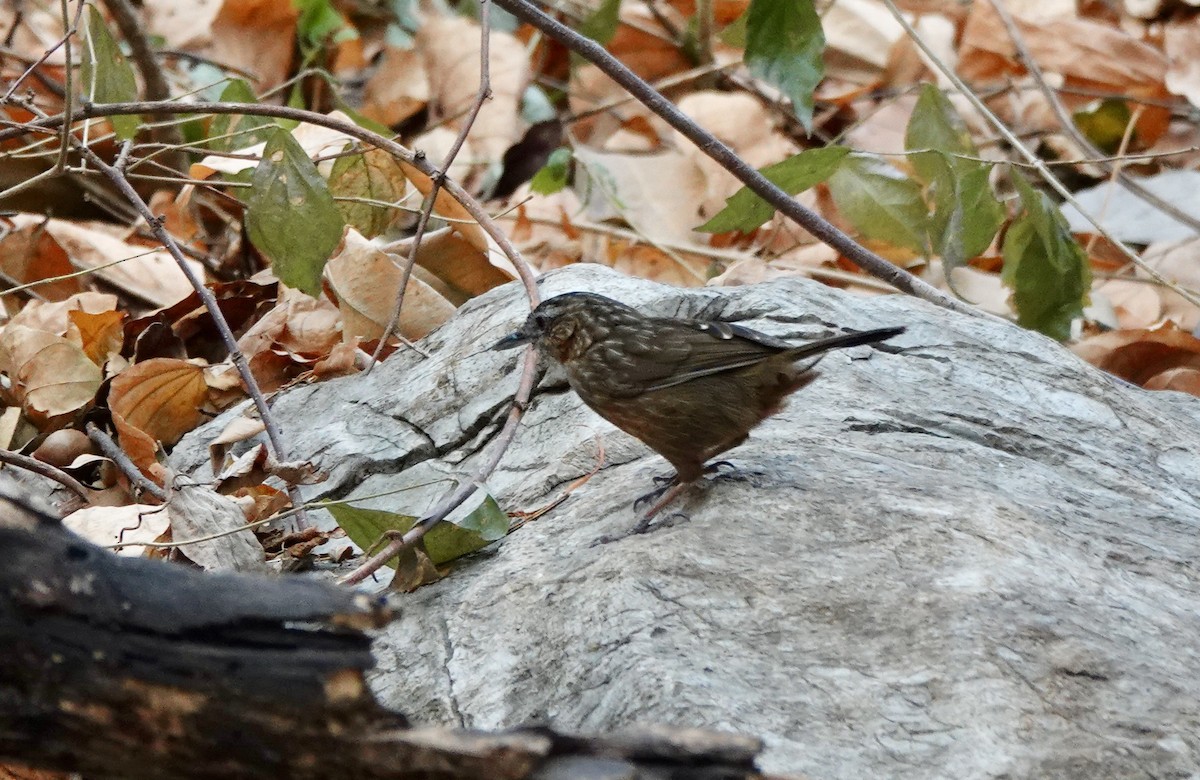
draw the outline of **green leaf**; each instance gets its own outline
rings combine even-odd
[[[906,130],[905,145],[907,151],[932,150],[946,154],[951,166],[958,172],[980,165],[977,161],[963,159],[952,155],[977,156],[977,150],[963,121],[947,97],[933,84],[924,84]],[[927,185],[942,173],[943,165],[929,159],[929,155],[915,154],[909,158],[919,179]]]
[[[545,165],[535,173],[530,182],[530,187],[533,192],[544,195],[548,195],[561,191],[568,182],[572,157],[570,149],[566,147],[560,147],[551,153]]]
[[[88,9],[85,40],[81,60],[81,68],[83,96],[92,103],[99,104],[136,101],[138,97],[134,72],[107,28],[101,15],[92,4]],[[110,116],[110,121],[118,138],[128,140],[134,137],[141,123],[140,117],[133,115]]]
[[[745,48],[747,39],[747,13],[743,13],[727,26],[719,33],[718,38],[721,42],[733,48]]]
[[[602,0],[601,4],[597,10],[580,23],[578,32],[594,40],[601,45],[605,45],[609,43],[615,34],[618,26],[619,16],[620,0]]]
[[[1058,340],[1069,338],[1071,320],[1081,316],[1091,282],[1091,271],[1085,253],[1071,235],[1067,223],[1053,203],[1043,194],[1034,190],[1018,172],[1012,175],[1025,212],[1012,223],[1006,234],[1003,249],[1004,265],[1001,278],[1013,291],[1013,301],[1020,325],[1038,331]]]
[[[879,158],[867,155],[851,154],[843,159],[838,169],[829,179],[828,186],[838,209],[862,235],[926,255],[930,253],[928,242],[929,216],[919,185]]]
[[[211,139],[208,144],[209,148],[215,151],[229,151],[247,147],[265,141],[270,134],[269,129],[277,126],[272,120],[266,117],[250,115],[218,115],[213,118],[209,135]],[[219,102],[258,103],[257,99],[247,82],[241,79],[233,79],[226,85],[219,98]]]
[[[507,535],[510,520],[491,495],[486,494],[480,504],[461,521],[439,523],[423,537],[425,550],[434,564],[442,564],[476,551]],[[340,503],[331,502],[323,504],[357,547],[366,550],[379,541],[385,532],[392,531],[402,534],[412,528],[418,518],[386,511],[362,508]],[[388,565],[396,569],[396,560],[391,560]]]
[[[305,152],[286,130],[276,128],[267,142],[263,156],[251,179],[252,186],[247,200],[246,229],[253,244],[270,259],[276,276],[286,284],[316,297],[320,292],[322,272],[326,262],[340,242],[345,224],[325,182]]]
[[[813,92],[823,78],[824,70],[822,57],[825,41],[819,18],[811,0],[752,0],[746,15],[746,43],[744,61],[750,73],[783,91],[792,101],[795,113],[807,130],[811,131],[814,105]]]
[[[849,149],[837,145],[807,150],[778,163],[760,169],[760,173],[790,195],[795,195],[827,179],[836,170]],[[745,233],[756,229],[772,217],[776,209],[745,186],[726,201],[726,206],[708,221],[695,229],[702,232],[721,233],[735,230]]]
[[[1095,145],[1106,153],[1112,154],[1118,151],[1132,117],[1127,103],[1123,99],[1111,98],[1091,104],[1087,109],[1078,112],[1073,115],[1074,122],[1080,131]]]
[[[350,26],[329,0],[292,0],[292,4],[300,13],[297,22],[297,30],[299,39],[306,48],[311,49],[323,46],[327,43],[339,43],[359,37],[357,31]]]
[[[400,165],[389,153],[381,149],[371,149],[363,153],[340,157],[334,161],[329,181],[330,192],[336,198],[354,197],[399,204],[406,192],[408,182]],[[400,213],[399,209],[353,201],[335,200],[337,207],[346,223],[368,238],[374,238],[387,230]]]

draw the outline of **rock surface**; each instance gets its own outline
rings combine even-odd
[[[729,729],[766,739],[763,769],[822,778],[1063,778],[1188,777],[1200,772],[1200,403],[1181,394],[1144,392],[1102,375],[1050,340],[1001,322],[957,316],[902,296],[861,298],[795,279],[733,289],[678,290],[627,278],[595,266],[574,266],[543,278],[543,296],[579,289],[600,292],[655,313],[747,319],[752,327],[795,340],[900,323],[910,330],[885,344],[833,353],[820,364],[821,376],[730,454],[743,479],[719,479],[692,493],[656,532],[595,544],[634,525],[632,501],[668,468],[663,460],[589,411],[552,376],[546,379],[489,488],[507,510],[536,510],[594,468],[601,448],[605,466],[557,507],[407,599],[403,617],[377,639],[374,686],[382,701],[418,722],[496,729],[545,721],[565,730],[604,731],[648,722]],[[421,344],[432,357],[398,353],[373,374],[290,390],[274,403],[293,457],[312,459],[332,476],[306,493],[351,499],[409,486],[409,491],[356,504],[420,514],[456,476],[473,472],[515,389],[519,353],[486,351],[528,313],[522,290],[510,285],[474,300]],[[207,444],[220,420],[178,446],[173,465],[204,477]]]

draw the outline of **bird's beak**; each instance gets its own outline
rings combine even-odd
[[[513,348],[530,342],[533,339],[523,330],[518,330],[506,336],[494,344],[491,349],[494,350],[504,350]]]

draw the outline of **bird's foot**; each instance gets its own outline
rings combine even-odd
[[[676,474],[670,475],[660,475],[653,478],[656,487],[652,490],[641,496],[636,499],[633,504],[634,510],[637,511],[643,506],[649,503],[657,501],[674,486],[678,484],[678,478]]]
[[[650,522],[654,515],[643,516],[633,528],[622,534],[607,534],[598,538],[590,546],[604,545],[623,540],[635,535],[646,534],[672,527],[680,521],[689,521],[690,517],[682,512],[674,512],[654,524]]]

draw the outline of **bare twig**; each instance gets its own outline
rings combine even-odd
[[[85,486],[73,477],[60,469],[31,457],[7,450],[0,449],[0,461],[32,472],[57,482],[71,491],[84,500],[90,503],[95,492]]]
[[[411,248],[402,266],[399,287],[393,309],[378,343],[371,357],[371,361],[364,373],[369,373],[379,359],[388,339],[398,326],[406,291],[427,226],[446,175],[460,151],[477,118],[483,103],[491,97],[489,62],[490,54],[490,0],[480,0],[480,78],[479,89],[462,123],[460,130],[440,167],[440,174],[431,178],[431,188],[423,203],[414,234]],[[531,303],[536,304],[536,296],[532,296]]]
[[[93,423],[88,423],[86,430],[89,439],[97,445],[106,457],[110,459],[133,484],[161,502],[165,502],[167,497],[166,491],[143,474],[139,468],[134,464],[125,452],[121,450],[115,441]]]

